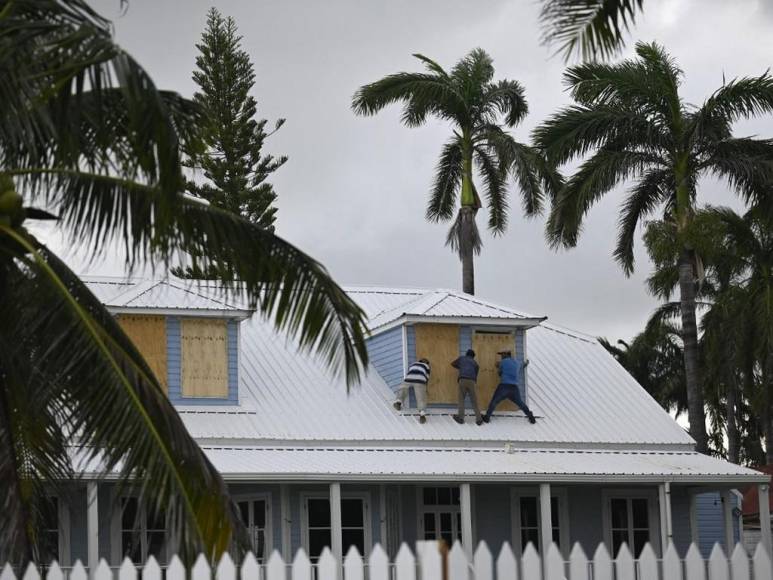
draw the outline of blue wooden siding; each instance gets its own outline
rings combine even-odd
[[[181,373],[181,330],[180,317],[166,317],[167,343],[167,378],[169,399],[173,404],[182,405],[238,405],[238,381],[239,321],[229,320],[227,324],[228,387],[228,396],[224,398],[199,398],[182,396]]]
[[[417,356],[416,351],[416,342],[415,327],[412,325],[406,327],[406,349],[407,353],[408,361],[412,361],[416,360]]]
[[[715,543],[718,543],[724,547],[724,520],[721,495],[718,492],[700,494],[697,498],[696,504],[699,527],[699,547],[704,558],[708,558]],[[737,542],[739,538],[739,532],[737,524],[737,518],[733,518],[734,522],[734,537]],[[738,500],[736,495],[731,493],[731,498],[734,502],[734,507],[738,507]]]
[[[525,331],[522,329],[516,329],[515,334],[515,355],[522,365],[525,361],[524,338]],[[527,406],[529,402],[528,395],[527,381],[528,373],[522,370],[521,382],[519,388],[522,397]]]
[[[512,534],[510,500],[510,486],[504,485],[472,485],[474,515],[473,520],[473,529],[476,542],[484,539],[494,554],[498,553],[501,546],[504,542],[511,542]]]
[[[460,355],[466,353],[467,350],[472,348],[472,328],[468,326],[461,326],[459,332],[459,351]]]
[[[70,558],[69,562],[72,566],[78,559],[83,563],[87,562],[88,554],[87,520],[87,499],[85,486],[80,487],[72,490],[67,497],[69,510],[70,528]]]
[[[366,343],[370,361],[383,379],[390,388],[394,389],[402,382],[404,370],[403,359],[402,327],[397,327],[369,338]]]

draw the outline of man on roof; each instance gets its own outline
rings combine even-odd
[[[406,403],[409,393],[409,389],[413,388],[419,414],[419,422],[423,424],[426,423],[426,417],[427,385],[431,371],[430,361],[424,357],[419,360],[410,365],[404,378],[403,382],[397,390],[397,398],[393,404],[396,410],[401,410]]]
[[[458,370],[458,413],[452,417],[459,424],[464,424],[465,406],[465,396],[469,395],[475,414],[477,425],[481,425],[483,421],[477,399],[476,386],[479,369],[479,365],[475,359],[475,352],[469,348],[464,356],[459,357],[450,364]]]
[[[511,351],[504,350],[498,353],[502,359],[497,364],[498,373],[500,377],[500,382],[495,391],[490,402],[486,413],[483,418],[486,423],[490,422],[491,417],[496,407],[505,400],[510,400],[520,408],[526,415],[531,425],[537,422],[532,412],[522,399],[519,388],[522,369],[528,366],[528,361],[522,366],[518,360],[513,358]]]

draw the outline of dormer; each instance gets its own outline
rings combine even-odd
[[[178,406],[223,405],[239,405],[239,324],[251,315],[251,311],[233,306],[218,298],[218,290],[183,281],[145,281],[137,283],[128,283],[101,280],[91,281],[88,286],[112,293],[108,299],[100,297],[152,368],[172,403]],[[110,283],[119,286],[110,288]]]
[[[478,396],[482,405],[489,400],[499,380],[496,365],[498,351],[509,350],[522,362],[527,359],[527,331],[543,322],[545,317],[533,317],[483,301],[471,296],[451,291],[395,290],[393,300],[398,303],[374,314],[364,291],[352,293],[371,315],[369,322],[371,337],[368,341],[370,360],[385,382],[394,390],[400,385],[408,365],[420,358],[428,358],[433,366],[428,389],[428,402],[431,406],[442,407],[457,404],[457,371],[449,363],[472,347],[481,370],[478,379]],[[528,379],[525,372],[521,385],[524,399],[528,404]],[[516,410],[515,406],[508,403],[502,405],[501,410]]]

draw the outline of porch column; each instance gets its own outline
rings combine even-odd
[[[337,563],[338,578],[341,579],[343,575],[342,530],[341,499],[341,488],[340,483],[335,482],[330,484],[329,496],[331,528],[331,549]]]
[[[733,509],[733,495],[729,489],[724,489],[721,491],[723,520],[724,538],[725,550],[726,554],[731,554],[735,543],[733,523],[733,517],[732,513]]]
[[[761,533],[761,542],[767,550],[769,555],[773,554],[771,544],[771,528],[769,502],[769,483],[760,483],[758,487],[759,513]]]
[[[472,532],[472,517],[471,494],[471,484],[463,482],[460,486],[460,498],[461,524],[462,544],[468,559],[471,563],[474,550]]]
[[[289,489],[287,484],[280,484],[280,504],[281,536],[281,553],[285,562],[291,562],[293,556],[291,546],[291,525],[290,496]]]
[[[699,543],[699,527],[697,513],[697,494],[691,491],[689,494],[689,514],[690,524],[691,542],[697,546]]]
[[[661,553],[664,555],[669,543],[673,541],[673,529],[671,503],[671,493],[670,482],[664,482],[658,486],[659,500],[660,523],[661,539]]]
[[[543,559],[546,557],[548,548],[553,540],[552,534],[551,489],[549,483],[543,483],[539,485],[540,513],[540,532],[541,550]]]
[[[86,487],[87,499],[87,562],[89,574],[92,579],[99,561],[99,526],[98,503],[98,486],[97,482],[88,482]]]

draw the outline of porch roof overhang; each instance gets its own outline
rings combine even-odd
[[[691,451],[619,450],[590,449],[580,450],[502,448],[498,449],[442,448],[295,447],[287,446],[202,446],[204,452],[227,481],[340,481],[409,482],[440,481],[537,483],[542,482],[586,483],[654,483],[666,481],[687,484],[735,485],[768,482],[771,476]]]

